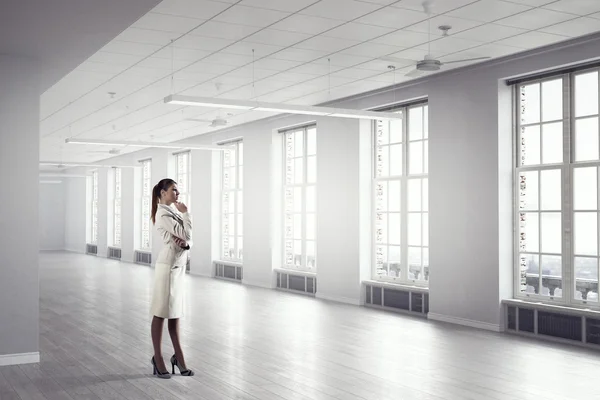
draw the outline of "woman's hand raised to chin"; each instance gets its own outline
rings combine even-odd
[[[175,202],[174,204],[178,211],[182,213],[184,213],[188,212],[188,208],[187,207],[184,203],[180,202]]]

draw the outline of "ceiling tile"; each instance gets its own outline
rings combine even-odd
[[[293,13],[298,11],[314,3],[317,0],[295,0],[291,1],[273,0],[243,0],[240,5],[252,7],[257,7],[281,11]]]
[[[435,55],[440,54],[447,54],[465,50],[470,48],[477,47],[483,43],[470,40],[458,38],[452,36],[448,36],[433,41],[429,43],[418,46],[418,48],[429,51]]]
[[[334,66],[346,67],[350,67],[359,64],[370,61],[372,57],[359,56],[341,53],[336,53],[323,58],[316,61],[317,62],[330,65],[329,63]]]
[[[300,43],[293,47],[311,50],[316,50],[323,51],[329,53],[333,52],[337,52],[352,46],[359,44],[360,42],[352,40],[348,40],[330,37],[323,36],[319,36],[307,40]]]
[[[541,32],[555,34],[570,37],[576,37],[600,31],[600,20],[594,18],[582,17],[576,19],[540,29]]]
[[[594,19],[600,19],[600,13],[593,13],[595,14],[591,14],[586,17],[596,18]]]
[[[562,12],[580,15],[586,15],[597,12],[600,12],[600,1],[596,0],[562,0],[545,5],[543,8],[552,10]]]
[[[212,52],[205,50],[192,49],[186,48],[176,47],[176,46],[172,48],[168,46],[157,52],[152,57],[164,58],[169,60],[184,61],[195,61],[200,59],[210,54]]]
[[[135,22],[131,27],[153,30],[172,32],[182,34],[187,33],[203,23],[206,20],[156,13],[150,12],[145,15]]]
[[[153,12],[173,15],[187,17],[203,19],[209,19],[231,6],[231,5],[221,1],[209,1],[205,0],[201,1],[193,0],[163,0],[152,10]]]
[[[529,10],[532,7],[498,0],[482,0],[447,13],[450,16],[484,22],[489,22],[506,17]]]
[[[567,37],[546,33],[533,31],[502,40],[497,42],[497,44],[521,48],[524,49],[530,49],[543,46],[562,41],[568,39]]]
[[[290,14],[279,11],[255,8],[236,5],[213,18],[216,21],[239,24],[260,27],[266,27],[290,15]]]
[[[446,15],[438,15],[440,16],[433,17],[429,20],[420,22],[406,28],[406,30],[411,31],[425,33],[439,34],[442,32],[437,28],[442,25],[447,25],[452,26],[448,34],[453,35],[464,30],[473,28],[482,25],[482,22],[466,19],[453,17]]]
[[[280,51],[272,57],[278,59],[295,61],[306,62],[312,61],[320,58],[327,55],[329,53],[315,50],[301,49],[293,47]]]
[[[387,34],[395,30],[392,28],[382,27],[351,22],[346,24],[345,24],[324,33],[323,36],[347,39],[361,41],[367,41]]]
[[[530,6],[537,7],[557,1],[558,0],[506,0],[511,2]]]
[[[429,35],[426,33],[408,31],[404,30],[400,30],[389,34],[379,38],[371,40],[376,43],[391,45],[403,47],[410,47],[419,45],[425,43],[429,42]],[[431,39],[436,39],[442,37],[437,32],[431,35]]]
[[[334,72],[339,70],[343,68],[338,66],[329,66],[325,64],[319,63],[306,63],[290,70],[290,72],[313,75],[326,75],[330,73],[330,72]]]
[[[191,35],[186,35],[180,39],[175,42],[177,47],[188,48],[202,50],[213,51],[217,51],[222,49],[234,43],[234,41],[226,39],[219,38],[215,38],[203,37]]]
[[[170,43],[172,39],[176,38],[180,35],[175,35],[172,33],[145,29],[135,28],[128,28],[116,37],[115,40],[130,42],[142,43],[151,44],[162,45],[166,45]]]
[[[199,27],[191,32],[192,35],[220,38],[232,40],[240,40],[252,34],[261,28],[244,25],[233,24],[222,22],[212,21],[208,21]]]
[[[262,68],[266,70],[279,71],[285,71],[291,68],[296,67],[302,63],[301,61],[297,61],[280,59],[271,57],[270,57],[256,61],[255,67]]]
[[[358,19],[356,22],[377,26],[393,28],[394,29],[399,29],[427,19],[427,13],[417,11],[387,7],[387,8],[380,10]]]
[[[311,35],[303,33],[286,31],[271,29],[264,29],[245,39],[250,42],[261,43],[286,47],[291,46],[299,42],[307,39],[311,37]]]
[[[340,0],[322,0],[312,6],[305,9],[300,12],[302,14],[346,21],[350,21],[374,11],[383,6],[379,5],[351,0],[338,1]]]
[[[563,22],[575,18],[575,16],[550,10],[537,8],[520,14],[496,21],[497,24],[502,25],[515,27],[524,29],[533,30]]]
[[[376,58],[397,52],[404,48],[397,46],[393,46],[371,42],[367,42],[343,51],[342,53],[347,54]]]
[[[134,55],[141,56],[147,56],[161,49],[162,47],[161,45],[149,44],[144,43],[128,42],[117,40],[113,40],[104,46],[101,50],[112,53],[117,53]]]
[[[287,31],[304,33],[313,35],[318,34],[342,24],[340,20],[335,20],[306,15],[296,14],[270,27],[269,28]]]
[[[227,53],[245,55],[249,56],[254,57],[255,60],[261,58],[265,57],[269,55],[277,52],[283,49],[283,47],[244,41],[240,41],[226,48],[223,52]]]
[[[486,24],[454,34],[453,37],[484,42],[492,42],[527,32],[527,30],[519,28],[505,26],[493,24]]]
[[[434,14],[442,14],[469,4],[474,3],[480,0],[443,0],[434,2],[431,8],[431,12]],[[403,0],[398,3],[392,5],[392,7],[414,10],[422,12],[423,10],[423,0]]]
[[[204,62],[229,66],[233,66],[238,67],[252,62],[253,60],[252,56],[248,55],[229,54],[222,52],[218,52],[207,57],[202,61]]]

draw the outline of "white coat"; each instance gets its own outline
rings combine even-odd
[[[177,237],[187,242],[188,246],[192,246],[192,219],[189,213],[179,213],[175,208],[161,204],[159,204],[155,218],[155,226],[163,241],[163,246],[155,263],[155,274],[154,289],[151,307],[152,315],[162,318],[174,319],[182,317],[184,306],[184,280],[189,248],[182,249],[173,239]]]

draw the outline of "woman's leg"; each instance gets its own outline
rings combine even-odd
[[[180,366],[181,370],[187,370],[183,353],[180,342],[179,333],[179,318],[175,319],[168,319],[168,329],[169,331],[178,365]]]
[[[163,333],[164,318],[153,316],[151,327],[151,333],[154,350],[154,358],[159,372],[163,372],[167,371],[162,355],[161,351],[162,331]]]

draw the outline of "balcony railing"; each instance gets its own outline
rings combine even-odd
[[[591,292],[598,294],[598,281],[590,279],[580,279],[576,279],[576,290],[582,294],[582,300],[587,300],[588,294]],[[554,296],[555,290],[558,289],[562,289],[562,276],[543,275],[541,280],[542,286],[548,288],[550,296]],[[526,276],[526,284],[533,287],[536,294],[539,294],[540,277],[536,274],[528,274]]]

